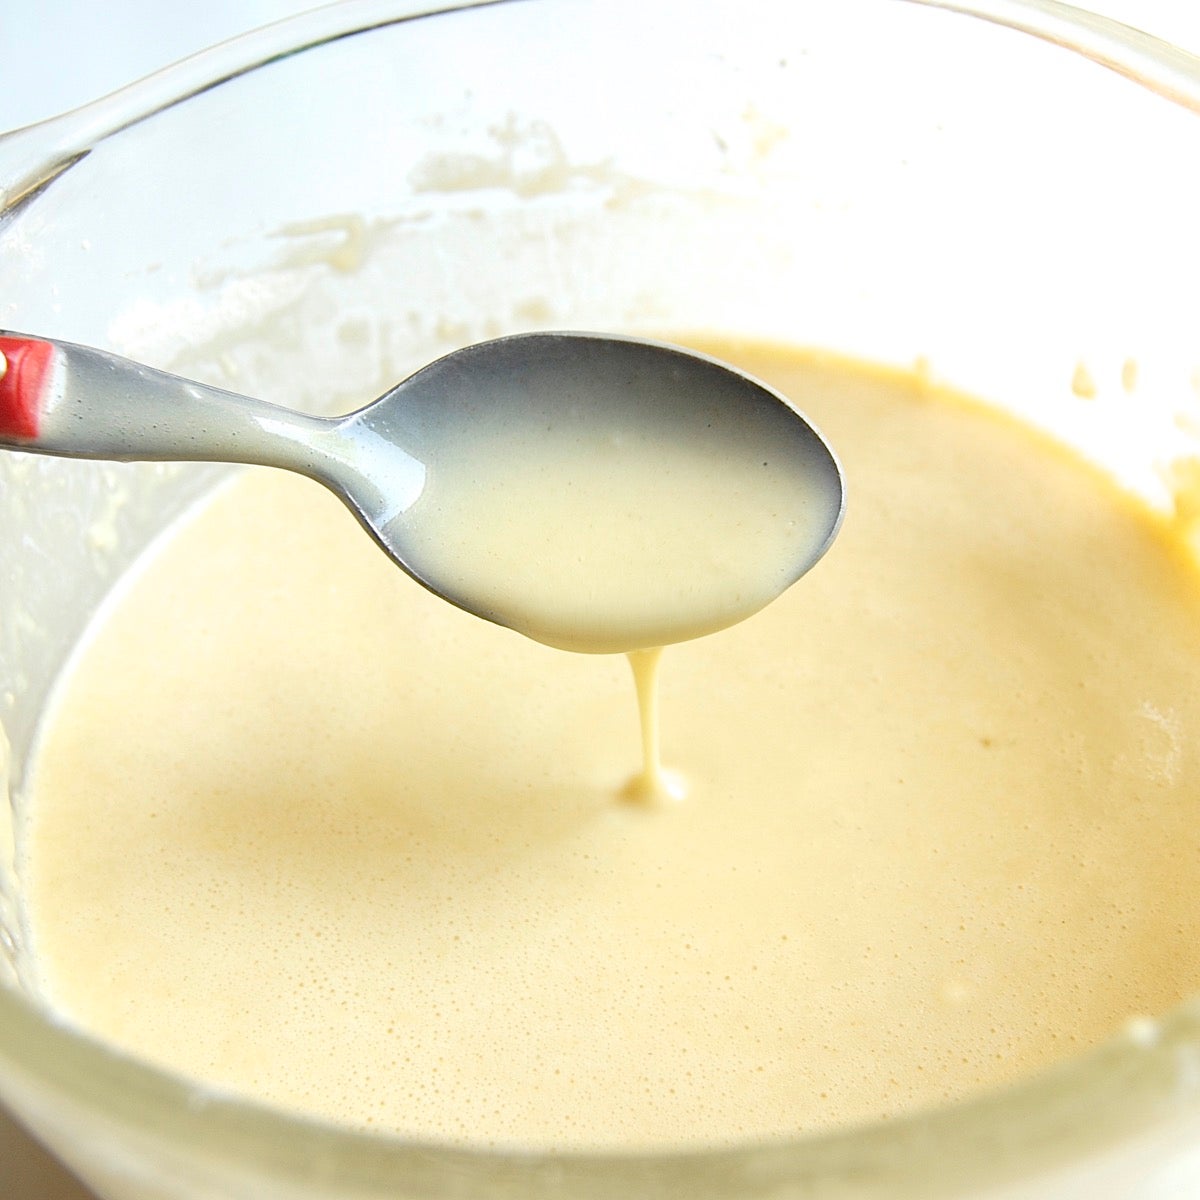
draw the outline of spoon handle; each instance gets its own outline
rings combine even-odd
[[[0,447],[62,456],[130,461],[184,460],[253,463],[290,468],[308,474],[319,473],[327,454],[320,447],[334,423],[159,371],[96,349],[45,338],[0,332]]]

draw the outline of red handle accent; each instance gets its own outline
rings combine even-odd
[[[54,351],[52,343],[33,339],[0,337],[0,351],[8,367],[0,377],[0,433],[14,439],[33,440],[38,436],[41,416],[47,404],[49,379]]]

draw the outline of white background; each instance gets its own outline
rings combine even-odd
[[[0,130],[15,128],[82,104],[182,57],[251,28],[320,6],[312,0],[203,0],[197,3],[167,0],[0,0]],[[1200,4],[1195,0],[1081,0],[1081,5],[1200,52]]]
[[[165,0],[0,0],[0,130],[12,129],[75,107],[178,59],[241,32],[318,6],[310,0],[203,0],[199,3]],[[0,1196],[5,1200],[88,1200],[88,1196],[0,1114]],[[1086,6],[1200,53],[1200,0],[1091,0]]]

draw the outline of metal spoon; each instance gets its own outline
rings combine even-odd
[[[819,560],[836,535],[843,513],[843,479],[836,457],[814,427],[778,393],[712,358],[667,345],[611,335],[551,332],[516,335],[469,346],[433,362],[358,412],[331,419],[313,417],[152,369],[99,350],[30,335],[0,333],[0,447],[53,455],[118,460],[197,460],[261,464],[300,472],[326,485],[345,502],[385,551],[418,582],[461,608],[544,641],[572,649],[618,651],[681,640],[728,625],[778,595]],[[654,536],[694,558],[678,581],[663,574],[656,542],[619,600],[602,593],[598,580],[633,561],[622,543],[588,575],[592,544],[643,537],[646,519],[670,509]],[[704,583],[726,572],[717,542],[755,554],[751,538],[770,533],[773,570],[751,587],[736,578],[710,597]],[[589,500],[561,535],[537,533],[533,549],[505,558],[525,519],[552,515],[586,483]],[[722,532],[717,529],[735,501],[745,507],[748,480],[773,484],[761,507]],[[667,504],[685,482],[704,503]],[[559,589],[531,608],[523,602],[545,582]],[[463,541],[455,539],[484,527],[491,541]],[[516,501],[500,494],[510,483],[518,487]]]

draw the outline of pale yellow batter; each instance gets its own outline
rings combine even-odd
[[[645,382],[630,385],[593,367],[592,393],[560,401],[537,382],[515,390],[532,413],[515,420],[513,401],[475,406],[454,431],[453,445],[436,452],[418,498],[395,519],[400,547],[421,576],[435,581],[445,595],[467,599],[463,606],[556,648],[595,653],[628,652],[686,640],[726,628],[770,603],[820,555],[838,521],[841,504],[835,466],[823,445],[799,436],[800,420],[777,401],[753,402],[744,384],[735,404],[707,378],[711,392],[693,392],[696,382],[675,365],[659,372],[684,395],[681,400],[668,389],[659,407]],[[677,371],[688,383],[673,383]]]
[[[662,670],[664,756],[688,781],[685,800],[652,804],[622,797],[640,755],[628,667],[622,659],[561,653],[463,614],[426,593],[386,562],[336,500],[305,480],[260,471],[246,476],[160,552],[104,618],[65,686],[40,752],[26,867],[32,929],[47,992],[71,1020],[150,1059],[239,1092],[358,1126],[485,1145],[652,1147],[774,1137],[903,1112],[1000,1084],[1105,1038],[1133,1015],[1161,1013],[1200,983],[1200,757],[1200,595],[1191,566],[1162,528],[1084,467],[1006,421],[893,378],[759,348],[722,348],[810,411],[845,461],[852,502],[831,555],[777,603],[730,631],[667,650]]]

